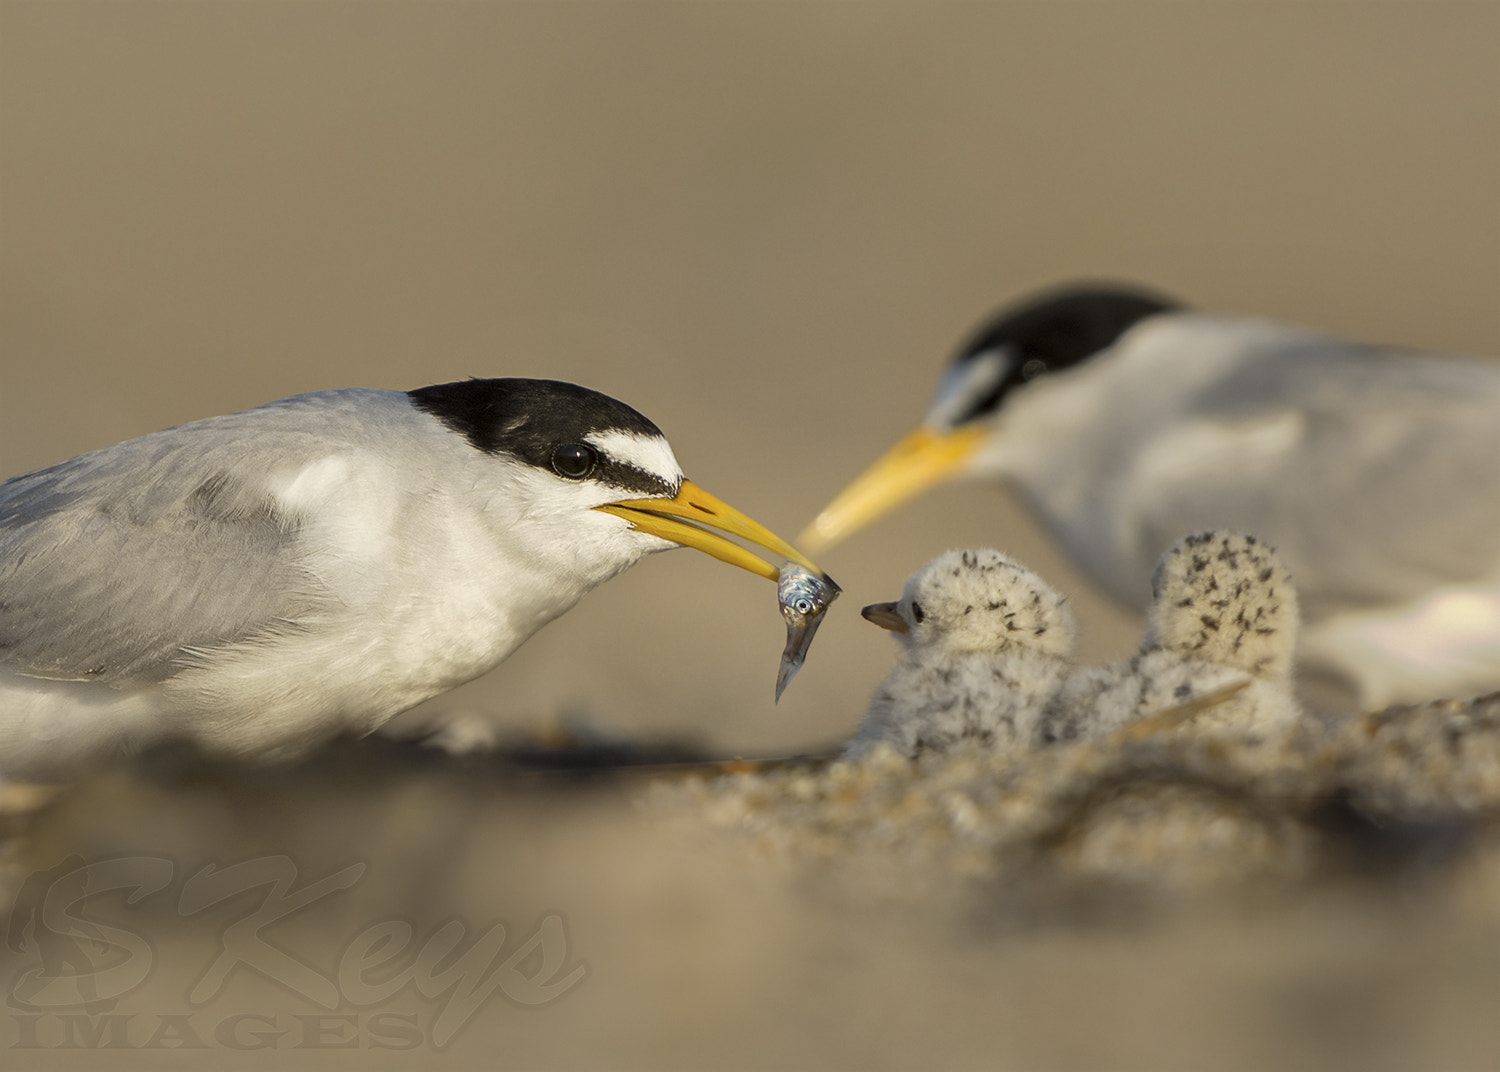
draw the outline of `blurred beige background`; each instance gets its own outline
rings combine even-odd
[[[309,390],[354,385],[403,389],[477,374],[573,379],[631,402],[663,427],[693,479],[790,538],[852,473],[920,416],[948,349],[994,306],[1036,286],[1079,275],[1136,278],[1208,307],[1258,313],[1363,338],[1449,351],[1500,353],[1500,5],[1489,3],[502,3],[0,2],[0,469],[8,476],[159,428]],[[1088,656],[1114,655],[1133,643],[1134,620],[1087,593],[1012,504],[991,489],[946,489],[825,557],[846,592],[780,707],[771,698],[783,633],[770,586],[687,550],[657,557],[598,591],[492,674],[415,714],[474,708],[515,727],[579,709],[607,728],[694,733],[726,751],[781,751],[815,745],[852,727],[893,656],[889,639],[857,618],[860,604],[894,597],[908,572],[950,546],[998,545],[1077,594]]]

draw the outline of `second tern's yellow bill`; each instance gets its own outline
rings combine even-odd
[[[960,474],[975,455],[985,435],[984,428],[967,426],[948,431],[937,431],[923,427],[911,432],[855,479],[822,510],[813,522],[799,537],[799,543],[818,553],[831,547],[918,494]]]

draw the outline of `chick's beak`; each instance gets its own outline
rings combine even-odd
[[[869,605],[862,608],[861,614],[865,619],[882,628],[893,632],[904,633],[909,632],[909,626],[905,619],[897,612],[898,603],[888,602]]]
[[[623,518],[637,530],[702,551],[722,561],[775,581],[780,577],[780,569],[718,533],[722,532],[740,537],[773,553],[778,559],[798,562],[826,578],[826,574],[799,550],[751,518],[685,479],[676,496],[670,499],[633,499],[599,506],[594,509]]]
[[[924,491],[958,475],[974,455],[986,431],[978,425],[967,425],[945,432],[922,427],[912,431],[839,493],[799,537],[799,544],[818,554]]]

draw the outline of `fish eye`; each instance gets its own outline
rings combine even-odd
[[[801,597],[796,599],[793,605],[794,610],[799,614],[806,615],[810,613],[814,610],[814,604],[812,600],[806,597]]]
[[[913,602],[911,606],[914,621],[919,624],[925,620],[925,613],[920,603]]]
[[[562,477],[573,480],[585,479],[594,469],[598,460],[598,455],[594,448],[579,442],[558,447],[553,454],[551,464],[555,472]]]

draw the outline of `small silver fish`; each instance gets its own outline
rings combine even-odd
[[[816,573],[796,562],[788,561],[779,568],[778,597],[781,613],[787,625],[787,640],[777,677],[776,698],[778,702],[787,685],[801,667],[826,610],[841,592],[840,587],[824,574]]]

